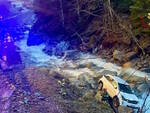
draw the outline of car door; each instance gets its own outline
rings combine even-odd
[[[109,93],[109,96],[113,98],[116,94],[117,95],[118,90],[118,86],[116,82],[113,78],[109,76],[105,76],[106,80],[107,79],[105,84],[106,86],[105,85],[108,95]],[[117,86],[114,85],[115,83],[116,85]]]

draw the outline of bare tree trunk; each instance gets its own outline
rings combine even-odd
[[[77,13],[80,18],[80,7],[79,0],[77,0]]]
[[[61,14],[62,22],[62,26],[65,27],[64,16],[63,4],[63,0],[60,0],[60,4]]]

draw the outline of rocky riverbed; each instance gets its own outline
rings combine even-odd
[[[106,61],[106,60],[100,58],[100,57],[86,53],[79,52],[75,51],[72,51],[72,53],[65,56],[69,56],[66,58],[64,57],[60,58],[56,56],[48,56],[42,51],[44,47],[44,45],[39,46],[35,47],[30,47],[24,48],[23,42],[27,41],[25,40],[20,41],[22,42],[18,42],[18,46],[20,45],[21,50],[20,52],[24,58],[27,64],[27,60],[32,65],[27,65],[27,67],[34,66],[32,67],[37,67],[37,65],[44,74],[45,72],[45,75],[50,74],[56,73],[60,76],[55,76],[58,80],[59,85],[62,86],[61,93],[60,93],[65,101],[68,101],[68,98],[71,103],[75,101],[72,100],[72,98],[80,101],[74,102],[78,105],[82,104],[86,106],[82,103],[87,102],[89,103],[87,104],[91,104],[96,102],[98,104],[95,106],[103,105],[107,104],[105,105],[109,108],[110,107],[108,104],[104,103],[99,104],[99,94],[97,94],[97,83],[99,79],[102,75],[109,74],[116,75],[121,77],[128,81],[135,90],[137,95],[141,100],[141,104],[143,103],[142,100],[143,100],[145,95],[141,96],[146,90],[147,89],[143,90],[143,87],[147,88],[147,85],[143,83],[145,82],[145,77],[149,80],[150,80],[149,75],[148,73],[145,73],[137,70],[130,67],[124,68]],[[128,108],[123,108],[121,107],[120,111],[121,113],[125,110],[129,110],[130,113],[132,110]],[[24,57],[26,53],[30,55],[26,55],[31,57],[29,61],[27,57]],[[65,85],[66,81],[69,82],[69,87]],[[72,92],[72,87],[75,87],[74,92]],[[84,108],[84,110],[81,107],[82,113],[86,108]],[[75,59],[74,54],[78,54]],[[45,58],[43,60],[39,59],[41,58]],[[148,100],[146,104],[149,104]],[[96,113],[96,110],[92,112]],[[39,47],[38,50],[35,48]],[[80,100],[82,100],[81,104]],[[30,53],[27,52],[30,51]],[[97,106],[96,109],[98,109]],[[91,110],[93,109],[92,107]]]

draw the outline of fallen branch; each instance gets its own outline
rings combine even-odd
[[[98,15],[86,10],[80,10],[80,12],[83,12],[96,17],[103,17],[99,15]]]
[[[76,35],[79,37],[82,42],[83,45],[87,45],[87,43],[85,43],[83,39],[79,33],[77,32],[75,32],[72,36],[72,37]]]
[[[79,0],[77,0],[77,13],[80,18],[80,9]]]

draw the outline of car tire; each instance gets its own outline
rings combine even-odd
[[[112,98],[112,103],[114,108],[118,108],[119,106],[119,100],[117,96],[116,96]]]
[[[98,90],[102,91],[103,87],[103,84],[101,80],[98,84]]]

